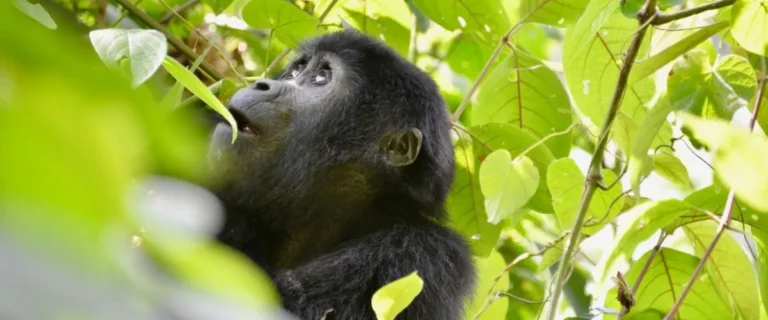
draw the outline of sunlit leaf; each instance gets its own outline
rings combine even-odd
[[[561,27],[567,24],[571,24],[577,21],[577,20],[584,11],[589,1],[577,0],[522,0],[520,4],[520,17],[530,22],[536,22]]]
[[[91,42],[99,56],[107,65],[116,66],[124,61],[128,64],[133,81],[134,86],[137,86],[145,81],[154,74],[163,62],[167,49],[166,39],[163,34],[155,30],[147,29],[101,29],[92,31],[89,34]]]
[[[685,126],[691,129],[697,138],[714,150],[713,157],[711,164],[715,169],[717,176],[724,184],[733,189],[738,197],[754,208],[761,211],[768,211],[768,185],[762,182],[768,179],[768,170],[763,161],[768,158],[768,140],[764,137],[752,135],[744,129],[735,127],[726,122],[717,120],[706,120],[688,115],[684,115]]]
[[[183,84],[188,90],[203,101],[210,107],[224,117],[232,128],[237,128],[237,125],[233,117],[226,108],[221,101],[218,100],[211,90],[207,87],[193,74],[187,69],[175,60],[167,56],[163,61],[163,66],[178,82]],[[237,131],[239,130],[232,130],[232,141],[236,140]]]
[[[212,8],[214,13],[219,14],[223,12],[233,1],[234,0],[203,0],[203,4],[204,3],[208,5]]]
[[[401,312],[421,293],[424,283],[416,270],[408,275],[387,284],[377,290],[372,296],[371,303],[378,320],[394,320],[397,315]]]
[[[687,169],[680,159],[673,154],[668,152],[660,152],[651,156],[653,165],[653,169],[656,173],[686,190],[687,190],[693,187],[693,183],[690,179]]]
[[[754,236],[756,247],[756,266],[758,273],[758,280],[763,308],[764,311],[768,309],[768,231],[765,229],[759,230],[753,229],[752,231]]]
[[[286,0],[255,0],[250,2],[243,8],[242,15],[245,22],[252,27],[259,28],[270,29],[275,37],[288,46],[295,49],[302,40],[313,35],[318,24],[318,19],[310,14],[303,11]]]
[[[462,29],[468,31],[476,32],[480,35],[488,42],[498,42],[510,27],[510,23],[506,15],[500,0],[473,1],[469,0],[442,1],[440,0],[414,0],[413,2],[419,9],[436,23],[448,30],[453,30]]]
[[[735,308],[744,320],[759,320],[760,307],[757,281],[753,267],[743,248],[733,237],[729,232],[722,235],[707,261],[705,269],[716,290],[724,301],[733,301]],[[697,255],[701,256],[711,243],[717,228],[717,222],[709,220],[685,225],[683,229],[691,242]]]
[[[763,0],[736,0],[732,9],[732,27],[730,32],[739,44],[749,51],[762,56],[768,55],[768,11],[766,4]]]
[[[541,139],[550,134],[564,131],[568,128],[572,121],[570,102],[567,94],[556,74],[536,59],[521,51],[516,51],[493,69],[481,86],[476,105],[472,108],[472,123],[477,125],[493,122],[509,123]],[[559,158],[567,156],[570,150],[571,134],[570,132],[550,138],[546,144],[555,157]]]
[[[470,301],[465,309],[465,319],[475,319],[475,317],[482,309],[482,313],[478,319],[488,320],[503,319],[506,315],[509,302],[509,298],[505,296],[500,296],[496,297],[496,292],[506,292],[510,282],[508,273],[504,271],[506,264],[505,260],[499,252],[494,250],[488,258],[483,259],[475,257],[474,263],[478,273],[477,278],[478,282],[475,287],[474,298]],[[486,303],[490,304],[483,309]],[[502,276],[496,281],[496,278]]]
[[[651,309],[667,311],[671,309],[693,273],[699,261],[697,257],[669,248],[662,248],[653,259],[635,295],[635,306],[628,315],[639,314],[644,310]],[[687,320],[704,319],[728,319],[732,316],[730,308],[720,299],[711,282],[706,277],[695,282],[692,288],[693,292],[686,297],[675,319]],[[624,276],[629,285],[633,287],[651,253],[647,252],[633,263]],[[614,287],[605,297],[605,306],[619,310],[620,306],[616,299],[616,289]],[[654,318],[638,317],[632,319],[652,319]]]
[[[668,126],[664,127],[667,117],[672,109],[672,105],[669,101],[666,96],[662,96],[641,122],[638,130],[643,133],[636,138],[632,143],[628,172],[632,188],[635,194],[640,194],[639,186],[644,174],[650,171],[650,160],[648,156],[648,151],[651,147],[653,142],[653,138],[660,129],[665,128],[671,128]]]
[[[512,159],[508,150],[500,149],[489,154],[480,166],[479,177],[481,190],[485,198],[485,206],[488,213],[488,221],[496,225],[502,220],[520,210],[530,199],[536,191],[539,183],[539,176],[538,171],[529,158],[524,156]]]
[[[33,4],[25,0],[14,0],[16,7],[23,12],[43,25],[50,29],[56,29],[57,25],[50,15],[40,3]]]
[[[497,123],[488,123],[488,124],[470,127],[469,130],[472,134],[472,138],[474,143],[474,151],[479,159],[484,159],[493,151],[499,149],[506,149],[510,153],[512,157],[516,157],[524,151],[536,143],[537,139],[528,133],[512,125]],[[547,181],[546,174],[547,168],[554,159],[553,155],[544,144],[540,144],[528,152],[526,156],[532,160],[534,165],[538,168],[540,180],[537,191],[525,207],[544,213],[549,213],[553,212],[550,193],[545,181]]]

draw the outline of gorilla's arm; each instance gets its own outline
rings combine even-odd
[[[327,255],[322,256],[296,268],[282,271],[277,274],[275,281],[282,296],[287,309],[303,319],[320,319],[328,311],[327,319],[375,319],[370,300],[375,290],[414,271],[418,271],[424,282],[423,292],[403,312],[399,318],[416,319],[439,319],[444,320],[461,319],[466,295],[472,288],[475,278],[466,276],[474,274],[469,253],[461,238],[447,228],[433,225],[398,225],[377,232]]]

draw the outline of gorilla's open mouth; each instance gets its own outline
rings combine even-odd
[[[244,114],[238,110],[234,108],[228,108],[228,110],[232,115],[236,122],[238,131],[247,134],[254,135],[258,135],[258,131],[256,127],[252,124]]]

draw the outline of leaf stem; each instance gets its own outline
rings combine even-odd
[[[650,267],[655,257],[661,249],[661,246],[667,235],[662,231],[656,244],[652,249],[650,254],[639,274],[632,287],[632,295],[634,296],[638,289],[640,284]],[[626,307],[622,307],[622,311],[618,315],[616,320],[621,320],[628,311]]]
[[[168,41],[172,45],[188,58],[192,61],[196,61],[198,59],[198,55],[193,50],[172,34],[163,26],[161,24],[154,20],[142,10],[128,0],[114,0],[133,15],[150,27],[164,34]],[[210,66],[207,62],[203,61],[200,66],[203,71],[216,81],[223,79],[223,75]]]
[[[568,241],[553,281],[554,286],[549,303],[547,315],[547,320],[554,320],[556,316],[559,302],[568,272],[571,268],[571,260],[579,244],[582,229],[592,198],[602,178],[602,162],[605,150],[609,140],[609,134],[613,123],[618,113],[627,85],[629,75],[649,25],[651,21],[657,17],[656,6],[656,0],[647,0],[638,14],[639,27],[626,53],[625,59],[620,71],[615,90],[593,154],[585,180],[585,186],[577,216],[571,229],[571,235]]]
[[[656,19],[651,23],[654,25],[662,25],[674,21],[689,17],[706,11],[713,10],[728,6],[734,4],[736,0],[721,0],[686,9],[671,13],[666,14],[660,13]]]
[[[681,293],[673,307],[666,316],[664,320],[672,320],[679,310],[684,300],[706,264],[708,259],[725,230],[727,230],[733,216],[733,208],[735,201],[735,191],[731,189],[726,200],[725,207],[715,234],[711,242],[702,256],[700,261],[697,267],[694,271],[685,287]],[[758,86],[753,109],[753,113],[749,125],[750,132],[753,131],[760,109],[766,82],[766,64],[765,57],[761,57],[761,73],[759,76]]]

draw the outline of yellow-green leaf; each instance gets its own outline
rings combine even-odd
[[[495,224],[518,211],[527,203],[536,192],[539,182],[539,173],[530,158],[523,156],[512,159],[508,150],[500,149],[490,153],[480,166],[479,178],[481,190],[485,198],[484,204],[488,213],[488,222]]]
[[[756,54],[763,56],[768,55],[768,4],[763,0],[736,0],[733,6],[731,14],[732,18],[732,24],[731,33],[738,43],[747,50]]]
[[[421,292],[423,288],[423,281],[416,271],[404,277],[389,283],[377,290],[372,296],[371,303],[378,320],[392,320],[409,305]]]

